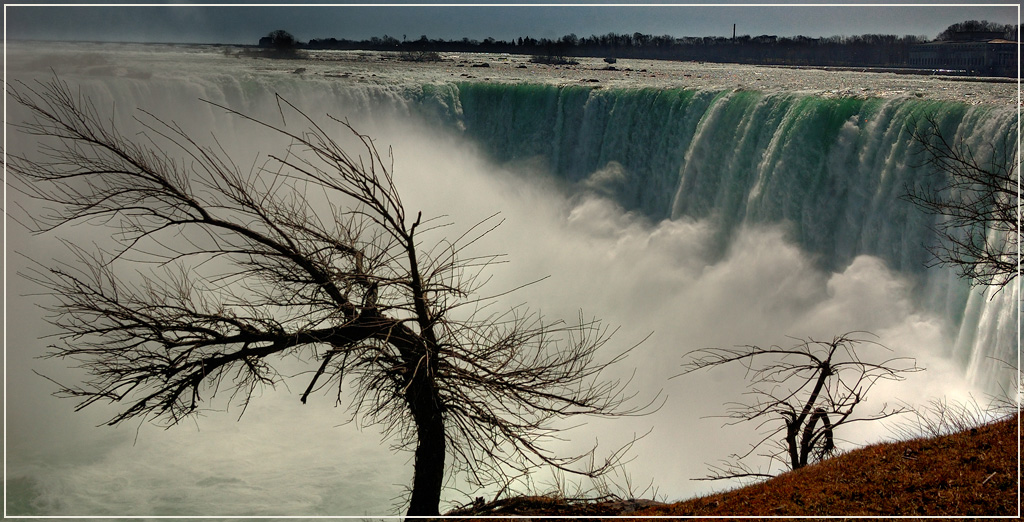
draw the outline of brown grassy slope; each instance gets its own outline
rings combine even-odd
[[[1018,417],[938,438],[872,445],[748,487],[679,503],[642,510],[636,515],[807,515],[811,516],[874,515],[978,516],[989,515],[1017,516],[1019,510]]]
[[[463,516],[570,516],[587,517],[610,516],[853,516],[862,515],[985,516],[1019,516],[1018,417],[942,437],[872,445],[747,487],[673,504],[650,506],[628,502],[574,502],[548,497],[518,497],[448,513]]]

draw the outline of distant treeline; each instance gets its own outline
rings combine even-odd
[[[637,58],[784,65],[819,65],[885,67],[905,67],[910,65],[910,51],[913,46],[931,41],[925,36],[872,34],[815,38],[802,36],[782,37],[772,35],[724,37],[676,37],[668,35],[654,36],[637,32],[632,34],[611,33],[586,37],[570,34],[557,39],[522,37],[510,41],[487,38],[481,41],[465,38],[458,40],[429,39],[425,34],[413,40],[385,35],[360,41],[334,38],[313,39],[304,44],[296,41],[296,47],[315,50],[368,50],[419,53],[462,52],[505,53],[565,57]],[[968,21],[952,25],[940,34],[937,40],[954,40],[986,37],[1017,40],[1018,26],[974,21]]]
[[[869,35],[846,37],[839,36],[824,38],[761,36],[753,37],[746,35],[734,38],[716,37],[689,37],[655,36],[637,33],[631,35],[610,33],[601,36],[579,37],[572,33],[557,40],[521,37],[513,41],[497,40],[490,38],[480,41],[467,39],[457,40],[428,39],[424,36],[417,40],[403,41],[390,36],[376,37],[362,41],[331,39],[313,39],[303,47],[310,49],[335,49],[422,52],[479,52],[558,56],[662,59],[704,61],[724,61],[738,63],[807,65],[828,63],[834,65],[863,66],[908,65],[910,47],[928,40],[915,36]]]

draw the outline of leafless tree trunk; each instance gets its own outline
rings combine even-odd
[[[857,346],[866,343],[882,347],[851,332],[828,341],[804,340],[792,348],[747,346],[731,349],[707,348],[687,353],[683,375],[727,365],[738,364],[746,368],[751,381],[749,394],[753,399],[747,403],[731,404],[724,418],[730,419],[728,425],[756,421],[759,427],[771,426],[746,453],[733,455],[733,460],[712,468],[713,474],[703,480],[775,476],[769,471],[755,471],[744,460],[755,454],[781,462],[790,469],[798,469],[827,456],[835,448],[834,433],[838,428],[855,421],[875,421],[903,412],[905,408],[888,409],[884,404],[877,413],[867,416],[853,416],[854,411],[866,398],[867,393],[879,379],[902,380],[902,374],[923,370],[908,359],[894,357],[875,364],[862,359],[857,352]]]
[[[935,228],[941,243],[931,249],[937,264],[955,267],[963,278],[969,279],[972,284],[1004,286],[1019,275],[1019,186],[1017,128],[1009,128],[1000,141],[992,144],[992,152],[980,158],[962,139],[954,139],[944,135],[936,118],[928,117],[911,127],[914,140],[921,146],[926,165],[933,169],[933,175],[908,188],[904,198],[926,212],[938,216],[939,222]]]
[[[464,250],[498,225],[492,216],[453,239],[424,245],[424,232],[441,228],[437,221],[407,214],[389,166],[370,139],[333,118],[325,128],[280,98],[282,124],[273,125],[212,104],[258,128],[268,129],[291,145],[248,171],[240,170],[219,145],[201,146],[185,129],[142,111],[135,119],[146,130],[129,140],[88,99],[57,79],[35,85],[15,84],[8,96],[32,115],[14,128],[37,139],[38,151],[8,151],[12,187],[47,210],[19,216],[36,234],[103,227],[112,233],[114,246],[106,249],[66,242],[77,263],[38,267],[26,275],[52,295],[51,322],[61,331],[48,356],[77,361],[90,375],[82,385],[60,385],[60,395],[80,399],[79,409],[101,401],[123,405],[110,424],[138,418],[175,424],[198,411],[203,401],[226,389],[243,408],[257,390],[283,380],[275,366],[285,356],[309,362],[308,382],[300,398],[303,403],[316,391],[329,390],[365,422],[376,423],[403,448],[414,448],[415,466],[408,515],[437,515],[447,472],[466,473],[475,484],[507,483],[509,476],[547,466],[593,475],[610,470],[625,450],[613,451],[605,462],[581,468],[575,465],[595,453],[556,457],[542,447],[560,432],[551,422],[574,415],[619,416],[647,412],[647,406],[630,407],[626,384],[605,375],[605,370],[622,361],[631,348],[597,359],[611,334],[596,321],[549,322],[519,307],[500,313],[484,313],[496,298],[480,294],[481,271],[500,256],[463,257]],[[340,130],[355,136],[364,156],[350,156],[332,137]]]

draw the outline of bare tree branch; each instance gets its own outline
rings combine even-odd
[[[941,242],[930,249],[936,264],[955,267],[961,276],[973,284],[1003,287],[1019,275],[1019,163],[1016,125],[1009,127],[1000,141],[990,144],[991,150],[980,155],[960,138],[949,138],[943,132],[936,116],[926,116],[923,122],[911,122],[910,130],[924,157],[923,164],[932,169],[932,174],[908,189],[904,198],[925,212],[937,216],[939,220],[934,228]]]
[[[497,301],[480,293],[484,270],[502,256],[465,256],[466,249],[500,224],[492,215],[451,240],[421,246],[421,233],[445,225],[406,211],[389,165],[371,140],[337,118],[328,122],[353,136],[362,155],[351,155],[332,138],[338,129],[324,127],[281,98],[282,126],[260,121],[218,104],[211,105],[276,134],[291,145],[244,172],[229,159],[220,144],[201,146],[185,129],[143,111],[136,117],[144,132],[126,139],[89,99],[55,78],[47,83],[9,85],[8,96],[32,115],[14,128],[38,139],[38,149],[8,155],[12,187],[35,202],[20,218],[36,234],[101,228],[112,232],[111,242],[90,248],[66,241],[74,261],[53,266],[38,265],[23,274],[51,296],[49,319],[59,330],[48,356],[75,361],[90,377],[80,385],[62,385],[58,394],[79,399],[78,409],[103,401],[123,405],[110,425],[137,418],[177,424],[224,388],[244,407],[257,390],[283,381],[276,362],[292,356],[310,363],[301,402],[327,388],[356,415],[380,426],[399,448],[415,450],[415,467],[409,515],[436,515],[446,472],[466,473],[475,482],[507,484],[510,476],[548,466],[594,476],[608,471],[622,459],[628,445],[596,463],[594,450],[571,456],[554,455],[544,448],[562,432],[553,422],[580,415],[619,416],[652,412],[651,403],[634,406],[628,383],[607,375],[633,348],[602,358],[612,333],[598,321],[552,322],[518,307],[502,313],[487,312]]]
[[[762,437],[744,453],[733,455],[733,460],[711,467],[712,474],[702,480],[772,476],[769,472],[754,470],[744,461],[756,454],[781,463],[788,469],[797,469],[828,456],[835,448],[835,431],[846,424],[861,421],[877,421],[906,411],[905,407],[889,408],[883,404],[876,414],[853,417],[854,411],[864,400],[869,390],[880,380],[903,380],[903,374],[921,371],[911,359],[894,357],[875,364],[862,360],[857,351],[858,345],[866,344],[885,348],[853,331],[824,342],[807,338],[792,348],[747,346],[732,349],[710,348],[695,350],[686,354],[681,376],[730,364],[739,364],[746,368],[750,388],[747,402],[730,403],[724,417],[729,425],[756,421]]]

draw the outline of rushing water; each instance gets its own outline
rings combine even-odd
[[[597,71],[533,71],[528,85],[514,77],[470,78],[449,62],[400,78],[393,64],[365,61],[272,62],[232,56],[202,48],[52,45],[9,49],[8,68],[16,79],[48,78],[51,69],[128,128],[135,106],[178,121],[200,141],[212,135],[244,166],[281,147],[200,98],[269,119],[280,118],[274,94],[280,94],[312,116],[347,117],[394,153],[396,180],[409,208],[450,216],[458,231],[499,210],[508,222],[477,246],[509,254],[509,265],[497,268],[490,286],[495,292],[548,275],[552,277],[513,296],[554,317],[574,318],[579,308],[622,328],[615,340],[628,345],[654,332],[629,360],[642,396],[663,392],[668,402],[655,416],[615,422],[595,421],[570,432],[562,449],[614,445],[652,429],[633,449],[633,484],[652,482],[670,500],[706,492],[717,485],[689,481],[704,474],[705,464],[742,450],[752,441],[749,426],[719,430],[723,401],[742,399],[742,375],[725,371],[675,380],[683,352],[707,346],[790,343],[788,336],[822,338],[853,330],[870,330],[897,356],[913,356],[929,371],[873,389],[870,406],[901,400],[916,404],[942,395],[954,399],[996,390],[1016,378],[997,361],[1017,362],[1017,287],[995,294],[972,289],[946,269],[925,269],[932,221],[899,199],[906,187],[925,174],[906,123],[926,115],[938,117],[944,131],[983,152],[1016,127],[1016,113],[999,86],[931,81],[900,87],[905,78],[718,66],[673,75],[719,74],[726,84],[666,85],[644,79],[664,72],[647,63],[632,66],[652,73],[586,86],[570,75],[595,76]],[[374,428],[335,427],[348,418],[326,398],[300,406],[294,393],[303,383],[268,391],[236,422],[237,411],[214,412],[165,432],[150,425],[94,429],[108,411],[71,413],[71,405],[46,396],[51,386],[29,370],[69,379],[78,376],[62,362],[34,360],[46,344],[36,338],[53,331],[39,316],[32,286],[14,274],[26,261],[9,255],[7,335],[8,514],[264,515],[388,514],[411,474],[409,455],[391,453]],[[8,251],[43,261],[62,256],[52,239],[30,237],[15,225],[7,229]],[[845,434],[851,445],[877,439],[887,433],[869,425]],[[840,95],[819,86],[838,81],[859,93],[889,93],[876,97]],[[26,137],[10,136],[9,151],[33,145]],[[76,232],[76,242],[106,231]],[[539,489],[558,477],[536,477]],[[446,498],[457,503],[467,498],[449,491]],[[510,65],[505,74],[527,74]],[[734,78],[751,80],[738,90]]]
[[[922,307],[943,314],[959,334],[956,349],[974,380],[1001,380],[998,361],[1016,361],[1018,297],[1013,289],[996,294],[969,291],[967,282],[953,280],[945,270],[926,270],[935,241],[931,231],[935,219],[900,199],[909,188],[932,178],[925,158],[910,132],[911,123],[930,117],[938,121],[943,134],[968,146],[979,158],[1006,156],[1004,136],[1015,136],[1017,113],[1011,108],[912,98],[828,98],[788,93],[770,94],[754,91],[706,91],[651,89],[605,90],[528,85],[461,84],[452,90],[446,103],[460,129],[483,143],[501,162],[537,158],[558,177],[605,196],[653,220],[707,220],[716,228],[709,247],[722,253],[734,242],[737,231],[753,224],[784,224],[790,237],[826,270],[843,270],[859,255],[877,256],[891,268],[918,281]]]

